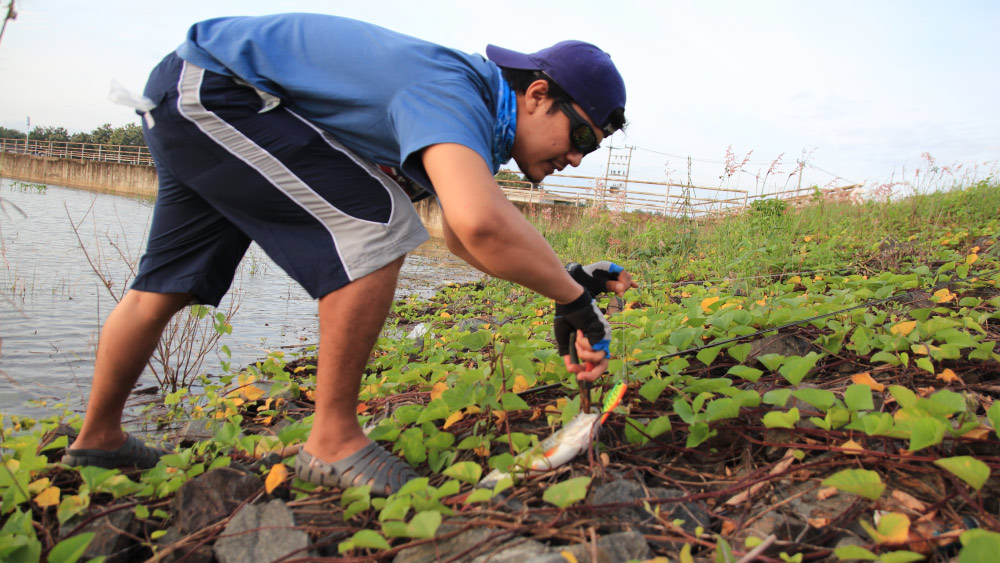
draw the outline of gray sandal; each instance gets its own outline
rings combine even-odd
[[[387,496],[399,490],[406,482],[419,476],[409,464],[380,447],[374,441],[345,459],[334,462],[325,462],[312,456],[303,448],[299,450],[295,463],[295,472],[300,479],[318,485],[345,488],[367,484],[371,485],[371,494],[379,496]]]
[[[62,459],[63,463],[70,466],[96,466],[106,468],[114,468],[127,466],[145,469],[154,467],[161,456],[170,453],[166,450],[146,445],[141,439],[129,434],[124,444],[115,450],[87,449],[67,449]]]

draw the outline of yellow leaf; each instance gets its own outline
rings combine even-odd
[[[282,463],[278,463],[272,466],[265,481],[265,491],[269,494],[283,482],[288,476],[288,468]]]
[[[897,545],[905,543],[909,537],[910,520],[905,514],[897,513],[891,513],[883,516],[880,519],[877,530],[868,530],[872,536],[876,543],[883,544]]]
[[[568,563],[578,563],[577,558],[569,551],[564,550],[559,553]]]
[[[44,477],[31,482],[28,486],[28,492],[31,494],[36,495],[47,488],[50,484],[49,478]]]
[[[257,400],[264,396],[265,392],[264,390],[252,385],[243,388],[242,393],[248,400],[253,401]]]
[[[940,373],[936,375],[936,379],[942,380],[946,383],[950,383],[957,380],[961,381],[955,372],[949,368],[947,368]]]
[[[929,353],[928,347],[925,345],[917,345],[913,347],[913,352],[918,355],[928,355]]]
[[[443,392],[447,390],[448,388],[447,384],[443,382],[439,382],[434,384],[430,393],[430,399],[433,400],[441,398]]]
[[[884,385],[877,382],[871,377],[870,372],[862,372],[851,376],[852,383],[866,385],[870,387],[875,391],[884,391]]]
[[[306,369],[305,366],[297,366],[292,372],[297,374],[300,373]]]
[[[496,410],[492,412],[496,416],[497,420],[496,422],[498,425],[503,423],[506,420],[507,412],[505,411]]]
[[[890,332],[893,334],[898,334],[903,336],[907,336],[915,327],[917,321],[907,321],[898,323],[890,328]]]
[[[535,310],[535,315],[536,317],[540,317],[544,315],[545,313],[544,309],[543,309],[540,308]]]
[[[448,416],[443,426],[443,429],[447,429],[459,421],[464,417],[463,413],[461,411],[457,411]]]
[[[970,254],[966,257],[966,265],[970,265],[974,263],[978,260],[978,255],[974,253]]]
[[[971,430],[962,435],[963,438],[967,438],[971,439],[982,440],[988,438],[990,431],[988,428],[983,427],[979,427]]]
[[[489,445],[484,445],[474,449],[475,454],[481,457],[488,457],[490,453]]]
[[[800,276],[796,275],[797,276],[793,276],[787,280],[787,283],[794,284],[800,284],[801,280]]]
[[[440,317],[445,318],[450,318],[451,316],[451,314],[446,311],[442,311],[440,314]]]
[[[711,305],[719,301],[719,296],[715,296],[706,298],[702,301],[700,306],[704,312],[708,313]]]
[[[57,506],[60,502],[60,494],[61,492],[59,488],[55,486],[50,486],[37,495],[34,500],[37,505],[43,508],[53,506]]]
[[[805,241],[803,242],[811,242],[812,238],[812,236],[805,236],[803,240]]]
[[[823,280],[823,277],[820,275],[815,275],[814,277],[814,281],[819,281]]]
[[[940,303],[946,303],[955,299],[957,295],[949,291],[948,288],[942,288],[934,293],[933,296],[936,297],[935,302]]]
[[[523,375],[517,375],[514,380],[513,389],[511,390],[515,393],[520,393],[529,389],[531,386]]]
[[[842,448],[850,451],[844,453],[855,455],[862,452],[864,449],[863,447],[852,439],[850,439],[840,446]]]

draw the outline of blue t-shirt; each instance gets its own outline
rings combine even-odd
[[[432,189],[417,152],[437,143],[457,143],[475,150],[496,174],[492,161],[493,126],[500,79],[499,67],[479,55],[467,54],[363,22],[340,17],[314,14],[281,14],[268,16],[216,18],[195,24],[176,53],[183,59],[211,71],[237,77],[263,91],[279,97],[288,108],[328,132],[357,154],[375,163],[395,167],[428,189]]]

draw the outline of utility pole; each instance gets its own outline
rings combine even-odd
[[[25,145],[25,154],[29,153],[28,152],[29,141],[30,135],[30,116],[27,116],[26,120],[27,122],[26,136]]]
[[[630,165],[631,155],[634,147],[615,147],[609,144],[609,152],[605,176],[606,189],[614,193],[619,192],[627,199],[627,186],[630,169]],[[614,179],[615,183],[610,182]]]

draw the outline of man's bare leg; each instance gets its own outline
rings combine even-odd
[[[79,435],[70,448],[114,450],[124,443],[126,436],[121,427],[121,418],[126,401],[171,317],[191,301],[192,295],[184,293],[161,294],[133,290],[128,291],[106,320],[99,340],[93,382],[83,425]]]
[[[357,403],[363,371],[392,304],[397,278],[404,256],[396,261],[325,296],[319,302],[320,331],[314,423],[305,447],[306,451],[322,461],[335,462],[356,452],[369,443],[357,421]]]

